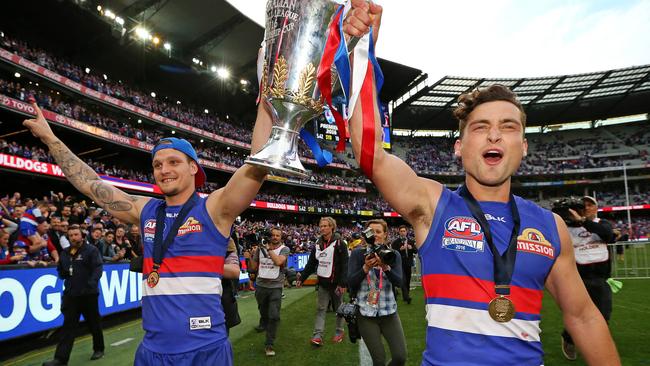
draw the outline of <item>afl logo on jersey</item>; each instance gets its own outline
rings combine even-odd
[[[144,225],[144,233],[155,234],[156,222],[156,220],[154,219],[150,219],[146,221]]]
[[[484,236],[480,225],[473,217],[451,217],[445,224],[445,229],[444,236],[442,240],[442,247],[449,250],[468,252],[484,252]]]
[[[146,240],[153,240],[155,236],[156,226],[156,220],[154,219],[148,219],[150,220],[146,220],[143,226],[143,239]]]

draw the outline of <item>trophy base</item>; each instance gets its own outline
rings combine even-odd
[[[303,178],[308,178],[310,173],[301,166],[299,167],[294,167],[281,164],[277,162],[273,162],[261,159],[256,158],[252,156],[245,160],[245,163],[249,164],[268,168],[272,170],[285,173]],[[301,165],[303,164],[297,163]]]

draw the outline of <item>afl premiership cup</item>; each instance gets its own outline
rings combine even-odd
[[[317,74],[328,36],[328,28],[341,3],[330,0],[268,0],[266,10],[264,64],[260,85],[261,101],[272,116],[273,126],[269,139],[260,151],[247,159],[246,163],[267,167],[275,171],[305,177],[309,176],[299,159],[298,146],[300,130],[306,123],[323,112],[323,104],[318,86]]]

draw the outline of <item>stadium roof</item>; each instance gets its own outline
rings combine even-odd
[[[534,126],[579,121],[587,121],[628,114],[645,113],[650,112],[650,65],[645,65],[620,69],[591,73],[534,78],[500,79],[447,76],[430,85],[426,80],[414,85],[411,90],[397,100],[393,116],[393,127],[408,129],[431,129],[444,130],[457,128],[457,123],[453,118],[451,112],[456,105],[456,101],[459,95],[472,89],[497,83],[505,85],[517,93],[528,115],[528,124]]]

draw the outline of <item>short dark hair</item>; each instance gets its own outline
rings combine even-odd
[[[381,219],[373,219],[366,222],[366,227],[370,227],[371,224],[381,225],[383,229],[384,233],[388,233],[388,226],[385,220]]]
[[[398,230],[404,229],[408,231],[408,227],[405,225],[400,225],[398,228]]]
[[[68,232],[72,230],[80,230],[81,232],[81,227],[79,225],[75,224],[68,226],[67,232],[68,230]]]
[[[522,105],[519,100],[516,94],[510,90],[507,86],[500,84],[494,84],[487,87],[480,87],[459,96],[457,101],[458,105],[453,112],[454,117],[459,121],[459,126],[460,138],[463,138],[463,133],[467,123],[467,118],[475,108],[482,104],[493,101],[504,101],[512,103],[520,110],[522,127],[526,127],[526,115]]]

